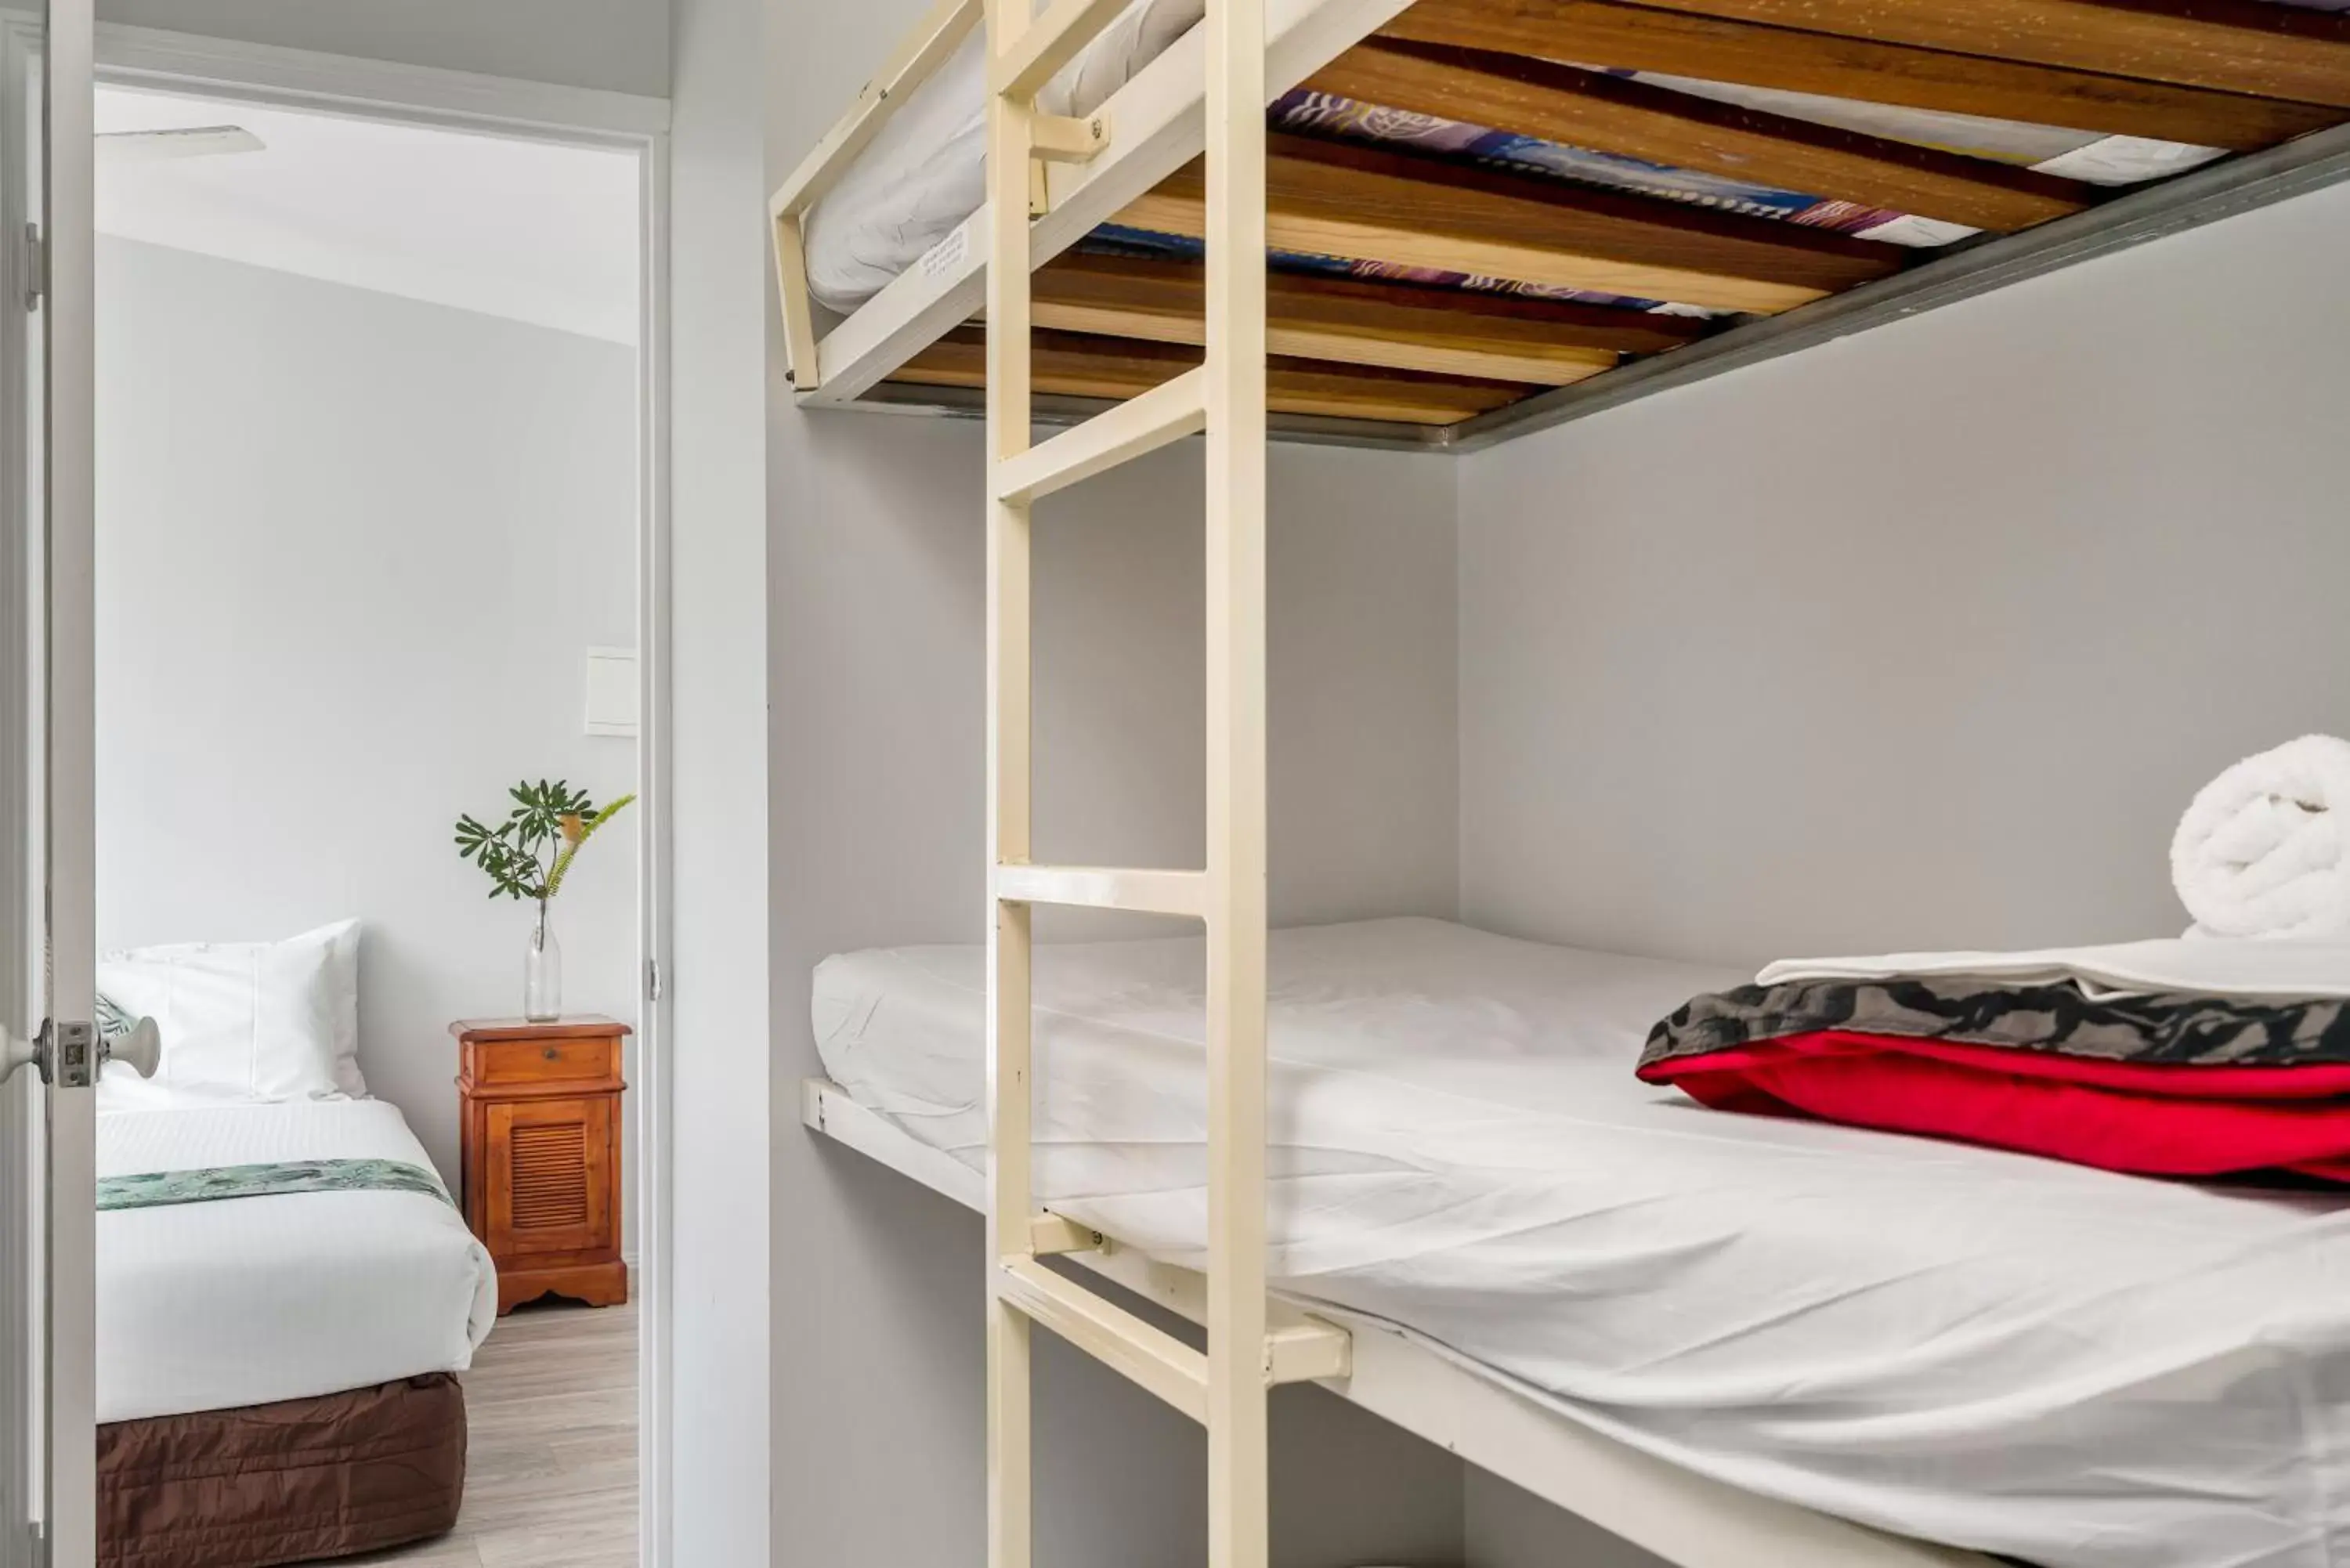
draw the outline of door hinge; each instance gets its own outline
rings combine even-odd
[[[645,1000],[657,1002],[662,1000],[664,992],[664,974],[659,960],[648,958],[645,961],[646,981]]]
[[[25,263],[26,275],[25,307],[28,312],[37,309],[48,294],[48,247],[38,223],[26,223],[25,234]]]

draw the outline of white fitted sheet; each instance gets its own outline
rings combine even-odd
[[[1708,1111],[1631,1075],[1648,1025],[1694,993],[1742,981],[1741,973],[1523,943],[1432,920],[1403,919],[1275,932],[1272,948],[1272,1274],[1284,1289],[1401,1324],[1572,1417],[1721,1480],[1887,1529],[2064,1568],[2324,1568],[2350,1559],[2350,1209],[2332,1197],[2168,1184],[1930,1140]],[[1044,1200],[1170,1261],[1198,1266],[1204,1235],[1201,954],[1197,939],[1044,948],[1037,954],[1037,1178]],[[983,952],[974,946],[860,951],[818,967],[812,1011],[826,1068],[861,1102],[973,1167],[983,1163]]]
[[[494,1267],[455,1210],[435,1198],[408,1192],[359,1191],[286,1194],[101,1212],[98,1218],[98,1418],[102,1422],[252,1405],[378,1385],[396,1378],[464,1368],[495,1320]],[[98,1169],[100,1177],[312,1158],[389,1158],[432,1166],[395,1106],[380,1100],[194,1106],[108,1113],[99,1118]]]

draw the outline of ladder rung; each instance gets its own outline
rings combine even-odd
[[[999,1263],[995,1294],[1036,1323],[1117,1370],[1197,1421],[1205,1422],[1209,1364],[1205,1355],[1030,1258],[1012,1258]]]
[[[1105,909],[1199,919],[1204,916],[1206,878],[1201,871],[1044,866],[1005,864],[997,868],[996,897],[1000,901]]]
[[[993,480],[998,499],[1014,504],[1031,502],[1205,429],[1205,368],[1201,366],[1097,415],[1015,456],[995,463]]]

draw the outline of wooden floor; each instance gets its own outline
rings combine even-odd
[[[399,1563],[412,1568],[636,1568],[638,1552],[636,1307],[592,1309],[543,1302],[520,1308],[499,1323],[464,1376],[469,1418],[469,1469],[463,1513],[454,1533],[435,1541],[342,1562],[348,1564]]]

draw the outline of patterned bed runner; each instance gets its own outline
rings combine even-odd
[[[110,1176],[99,1180],[97,1205],[99,1211],[161,1207],[257,1196],[333,1191],[404,1191],[452,1202],[435,1172],[407,1162],[377,1158],[258,1163],[229,1167]]]

